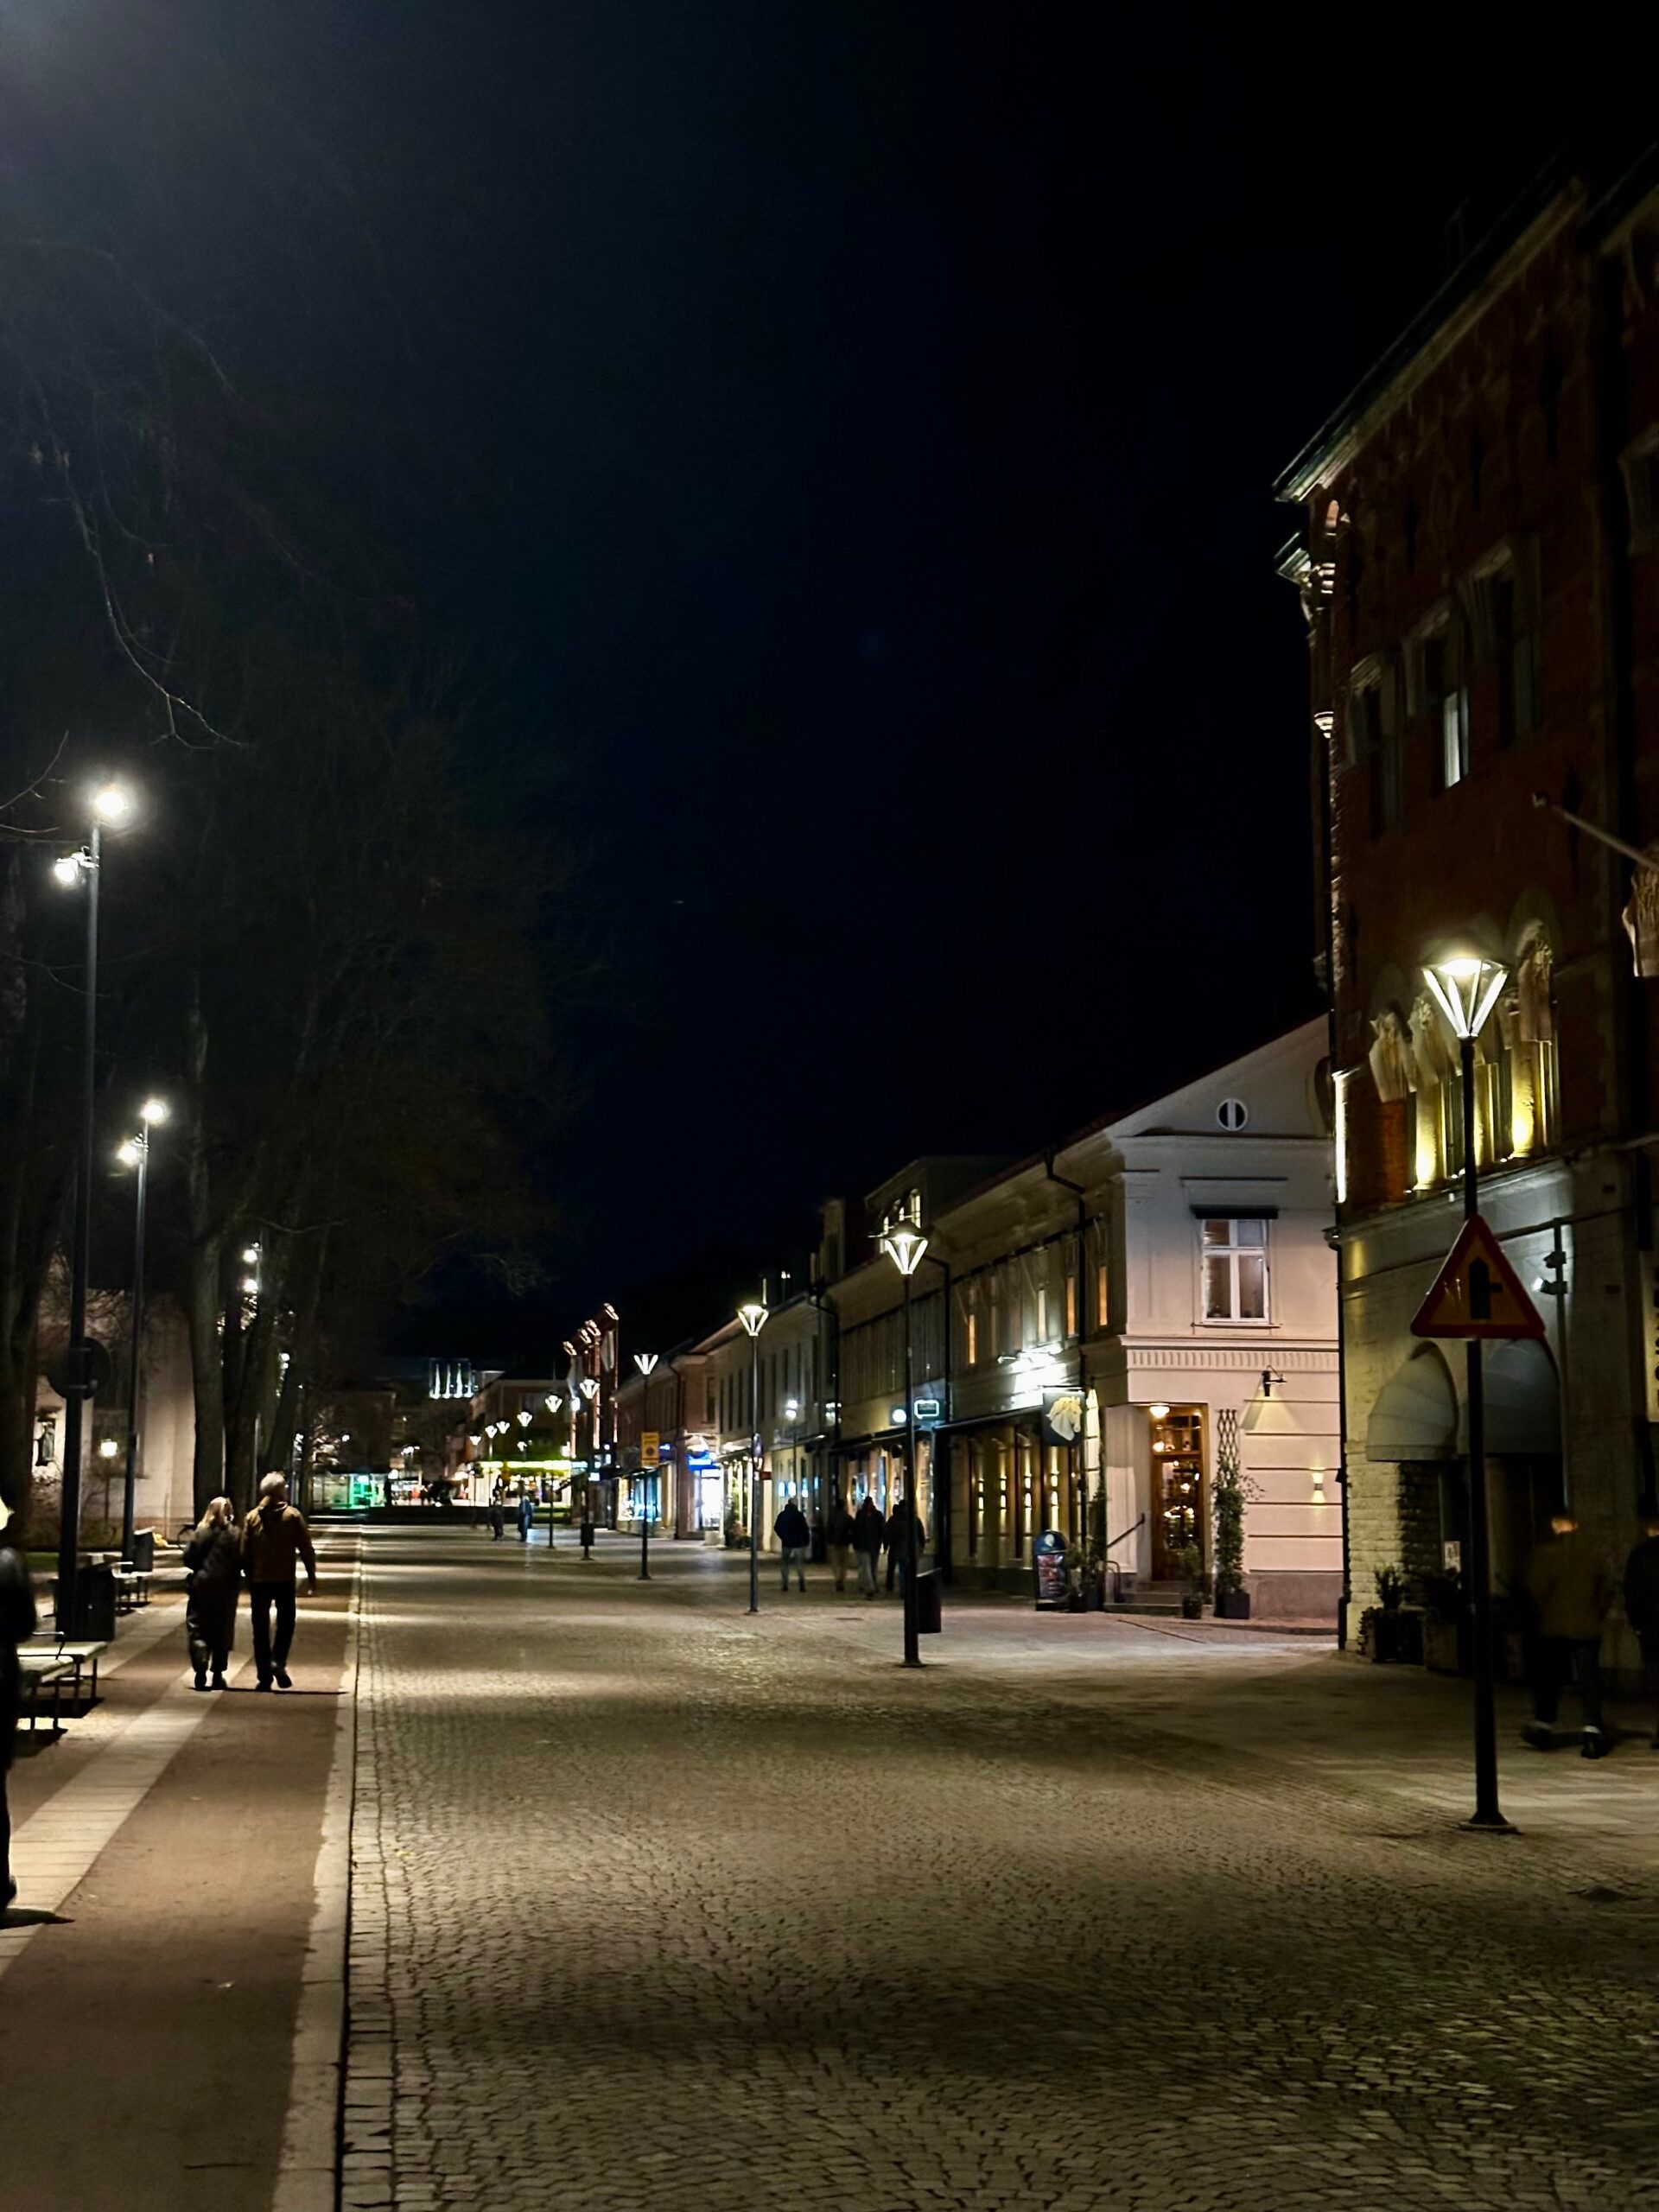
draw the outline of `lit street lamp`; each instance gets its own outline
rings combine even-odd
[[[75,1632],[84,1412],[91,1386],[86,1328],[86,1310],[90,1267],[90,1207],[93,1157],[99,890],[103,828],[119,829],[134,810],[131,793],[118,783],[107,783],[92,792],[87,802],[90,831],[87,846],[54,862],[54,875],[66,887],[84,883],[86,888],[86,974],[82,1054],[82,1113],[75,1194],[65,1416],[65,1433],[56,1616],[60,1631]]]
[[[880,1243],[901,1274],[903,1290],[906,1497],[907,1514],[903,1581],[904,1666],[912,1669],[920,1668],[918,1612],[918,1521],[915,1451],[915,1406],[911,1313],[911,1282],[931,1240],[919,1224],[904,1219],[882,1235]]]
[[[1465,1344],[1469,1491],[1469,1568],[1473,1602],[1476,1808],[1468,1827],[1498,1831],[1510,1829],[1498,1804],[1491,1596],[1490,1548],[1484,1427],[1484,1383],[1480,1341],[1471,1336]],[[1504,988],[1508,972],[1501,963],[1467,956],[1445,960],[1424,968],[1425,981],[1459,1043],[1461,1066],[1464,1198],[1465,1221],[1475,1219],[1478,1208],[1475,1104],[1475,1043]]]
[[[136,1205],[130,1329],[130,1361],[122,1529],[123,1561],[131,1564],[133,1549],[141,1363],[145,1292],[145,1239],[148,1172],[151,1130],[168,1119],[168,1109],[164,1101],[151,1097],[140,1109],[140,1130],[120,1146],[117,1157],[123,1165],[136,1169]]]
[[[769,1315],[764,1300],[749,1300],[739,1306],[736,1315],[751,1339],[750,1566],[750,1596],[748,1612],[759,1613],[758,1537],[760,1510],[761,1444],[760,1421],[758,1338]]]
[[[653,1503],[652,1478],[646,1470],[644,1440],[648,1423],[650,1376],[659,1359],[655,1352],[635,1352],[634,1360],[642,1379],[640,1416],[641,1551],[640,1580],[649,1581],[649,1537]]]

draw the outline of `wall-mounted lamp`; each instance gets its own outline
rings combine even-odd
[[[1262,1391],[1264,1398],[1271,1398],[1273,1387],[1275,1382],[1282,1386],[1286,1384],[1287,1379],[1284,1375],[1270,1369],[1264,1369],[1261,1373]]]

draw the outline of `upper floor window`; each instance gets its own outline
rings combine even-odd
[[[1445,790],[1464,780],[1470,768],[1468,690],[1462,679],[1461,654],[1454,651],[1459,639],[1451,631],[1441,631],[1424,639],[1421,648],[1422,692],[1436,746],[1437,787]]]
[[[1377,836],[1397,824],[1403,817],[1405,793],[1403,731],[1398,696],[1398,662],[1394,656],[1384,656],[1356,672],[1350,692],[1350,753],[1354,764],[1366,767],[1370,784],[1371,834]]]
[[[1257,1217],[1204,1218],[1200,1224],[1202,1318],[1206,1323],[1264,1324],[1269,1319],[1267,1219]]]

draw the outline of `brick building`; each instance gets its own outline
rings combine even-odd
[[[1321,830],[1319,948],[1330,983],[1337,1105],[1350,1605],[1370,1605],[1377,1567],[1439,1568],[1464,1527],[1462,1365],[1409,1336],[1408,1323],[1455,1231],[1462,1134],[1455,1046],[1423,988],[1422,963],[1457,949],[1504,961],[1510,982],[1480,1043],[1477,1137],[1485,1211],[1524,1278],[1548,1291],[1548,1346],[1509,1345],[1487,1355],[1494,1570],[1499,1587],[1521,1567],[1541,1516],[1564,1489],[1617,1556],[1654,1481],[1650,1424],[1659,1418],[1651,1160],[1659,1090],[1651,993],[1659,973],[1659,876],[1643,877],[1597,830],[1641,849],[1659,837],[1659,173],[1652,149],[1613,177],[1562,162],[1535,180],[1287,471],[1279,489],[1303,514],[1281,568],[1300,587],[1311,644],[1314,808]]]

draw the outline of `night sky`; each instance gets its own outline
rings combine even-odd
[[[1246,15],[766,0],[287,0],[275,10],[126,0],[128,57],[76,55],[96,6],[0,10],[13,64],[41,87],[41,161],[76,165],[55,120],[97,135],[86,190],[143,221],[142,144],[105,127],[132,85],[175,102],[149,245],[185,305],[219,312],[219,342],[282,370],[340,418],[338,487],[391,543],[471,697],[480,817],[543,826],[550,863],[575,872],[550,925],[546,967],[574,1108],[538,1165],[568,1223],[533,1306],[493,1307],[452,1268],[402,1342],[528,1363],[586,1311],[724,1250],[784,1256],[830,1191],[861,1191],[920,1151],[1029,1151],[1314,1013],[1301,623],[1271,563],[1294,518],[1272,502],[1273,478],[1441,275],[1443,219],[1465,194],[1501,201],[1560,134],[1543,94],[1472,103],[1427,160],[1422,72],[1407,35],[1316,111],[1305,16],[1263,46]],[[645,1307],[661,1331],[707,1319],[693,1288]]]

